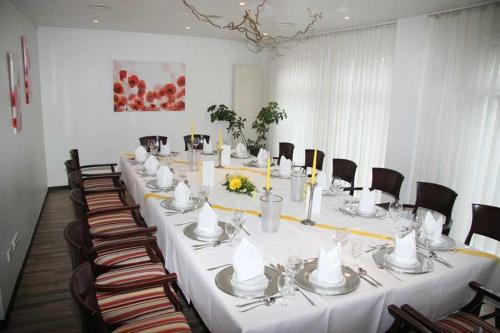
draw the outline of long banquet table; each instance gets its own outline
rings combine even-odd
[[[403,281],[398,281],[387,272],[376,267],[369,252],[359,258],[360,264],[384,286],[376,289],[362,280],[359,288],[350,294],[335,296],[322,296],[305,291],[317,306],[312,306],[299,293],[290,299],[287,306],[276,305],[260,307],[241,314],[235,306],[246,301],[223,293],[215,284],[214,279],[218,270],[207,272],[207,268],[230,263],[232,254],[235,248],[227,245],[195,251],[190,246],[199,242],[187,238],[183,233],[184,226],[175,226],[183,222],[196,221],[196,213],[191,213],[166,216],[165,211],[160,205],[162,195],[172,195],[172,193],[154,194],[144,183],[152,178],[141,178],[136,171],[143,166],[132,164],[126,155],[122,155],[119,162],[122,178],[133,198],[141,207],[141,212],[147,224],[158,228],[157,237],[159,246],[166,259],[166,269],[178,274],[178,284],[188,301],[191,301],[210,331],[219,333],[226,332],[382,332],[388,329],[393,320],[386,310],[387,305],[409,303],[431,318],[436,319],[454,311],[469,301],[472,294],[466,283],[475,280],[499,291],[500,273],[497,260],[473,251],[439,253],[455,267],[450,269],[434,261],[434,271],[420,275],[397,274]],[[301,247],[304,258],[317,257],[321,245],[327,248],[332,245],[332,228],[345,227],[352,230],[351,238],[361,238],[364,247],[381,244],[388,241],[390,218],[370,219],[345,215],[333,209],[333,197],[323,197],[321,214],[313,216],[318,226],[305,226],[291,219],[282,219],[278,233],[271,234],[262,232],[260,217],[247,214],[245,226],[251,235],[250,240],[260,249],[267,263],[283,263],[287,256],[287,250],[293,247]],[[262,187],[265,181],[262,169],[242,167],[244,161],[232,159],[232,165],[223,169],[215,169],[215,184],[210,191],[209,200],[222,220],[229,220],[231,216],[230,208],[260,211],[260,202],[258,196],[254,198],[226,191],[222,185],[224,176],[228,173],[238,173],[248,176],[258,187]],[[305,217],[305,203],[290,202],[290,180],[272,179],[273,193],[283,196],[282,214],[301,218]],[[185,153],[173,159],[171,166],[176,170],[187,166]],[[195,189],[201,182],[201,172],[188,172],[188,181]],[[348,251],[344,251],[343,258],[347,263],[352,259]],[[215,157],[201,155],[203,160]],[[457,244],[458,248],[464,248],[463,244]]]

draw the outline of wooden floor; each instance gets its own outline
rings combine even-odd
[[[0,332],[4,333],[11,332],[63,332],[67,333],[80,332],[80,317],[78,309],[71,297],[68,287],[72,269],[70,256],[63,235],[64,226],[74,218],[68,190],[51,190],[48,194],[39,224],[18,290],[7,327],[0,328]],[[183,305],[186,316],[194,332],[206,332],[207,330],[198,318],[195,312],[184,303]]]

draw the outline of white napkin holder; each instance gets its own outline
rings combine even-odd
[[[174,193],[174,203],[176,207],[180,208],[188,206],[190,202],[190,192],[189,188],[185,183],[181,181],[176,187]]]
[[[164,188],[172,186],[173,180],[173,174],[168,166],[164,165],[159,167],[159,169],[156,176],[156,183],[158,187],[162,187]]]
[[[236,283],[240,283],[249,280],[258,278],[264,276],[264,268],[265,266],[263,257],[259,250],[244,236],[242,240],[236,249],[232,257],[232,263],[234,271],[233,279]]]
[[[375,192],[371,191],[367,188],[363,188],[359,202],[358,207],[358,211],[361,213],[366,214],[370,214],[375,212],[376,211],[375,204]]]

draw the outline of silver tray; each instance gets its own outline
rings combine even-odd
[[[251,155],[247,153],[247,155],[245,156],[240,156],[235,153],[231,153],[231,157],[237,159],[246,159],[250,158]]]
[[[231,281],[234,271],[233,267],[229,266],[220,271],[215,277],[215,282],[217,287],[222,291],[230,295],[241,298],[250,299],[258,299],[271,296],[278,293],[278,289],[277,280],[279,273],[275,270],[265,265],[265,269],[264,273],[269,281],[268,285],[263,291],[259,293],[251,292],[245,292],[234,288]]]
[[[348,203],[344,204],[344,208],[348,213],[362,217],[369,218],[382,218],[386,216],[387,212],[386,210],[378,206],[375,206],[375,212],[366,214],[358,211],[358,205],[359,203],[355,202],[357,203]]]
[[[252,160],[252,161],[245,162],[244,165],[248,167],[262,168],[266,168],[267,167],[266,165],[262,166],[258,165],[256,160]]]
[[[296,283],[301,287],[306,290],[317,294],[329,296],[346,294],[351,292],[355,290],[359,287],[360,283],[360,279],[354,270],[347,266],[342,266],[343,274],[345,278],[345,284],[341,286],[332,288],[322,287],[312,283],[309,279],[310,274],[317,268],[317,260],[313,260],[305,263],[303,269],[297,273],[295,277]]]
[[[216,153],[215,151],[209,152],[211,153],[205,152],[202,150],[200,153],[200,154],[209,156],[211,155],[215,155]]]
[[[394,247],[387,247],[377,250],[372,256],[375,263],[379,266],[383,266],[383,267],[399,273],[414,274],[421,274],[431,272],[433,269],[433,263],[431,259],[427,258],[424,254],[417,252],[417,258],[419,262],[419,265],[415,267],[407,267],[397,266],[391,263],[387,260],[387,256],[391,254],[394,250]]]
[[[179,180],[175,179],[173,179],[172,184],[171,186],[165,187],[158,187],[156,182],[158,181],[155,179],[154,179],[146,182],[146,187],[147,187],[154,190],[158,190],[169,191],[174,190],[176,186],[179,182]]]
[[[212,238],[208,238],[197,235],[194,231],[197,225],[196,221],[190,224],[189,224],[184,228],[183,232],[185,236],[193,240],[204,242],[224,241],[229,239],[225,232],[225,223],[219,220],[218,225],[222,228],[223,232],[222,234],[216,237]]]
[[[160,205],[164,208],[170,210],[177,211],[183,213],[193,211],[198,209],[202,207],[205,201],[201,199],[198,197],[191,197],[190,199],[192,200],[193,204],[184,208],[179,208],[174,206],[172,203],[174,199],[172,198],[168,198],[161,201]]]
[[[276,171],[271,171],[271,177],[275,178],[284,179],[291,179],[291,175],[289,176],[282,176],[279,172],[279,170],[274,170]]]
[[[443,242],[442,243],[438,245],[434,245],[430,244],[429,246],[429,250],[434,251],[450,251],[455,249],[456,247],[455,241],[450,237],[446,235],[442,235]],[[418,241],[418,245],[425,246],[425,245],[421,240],[419,237]]]

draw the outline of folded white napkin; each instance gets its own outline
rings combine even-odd
[[[435,219],[432,213],[428,211],[425,215],[423,225],[425,234],[428,239],[430,239],[431,245],[437,245],[441,243],[442,239],[442,231],[444,220],[443,216],[438,218],[439,219]]]
[[[163,145],[161,140],[160,139],[159,150],[159,154],[163,156],[167,156],[171,154],[170,142],[168,139],[165,145]]]
[[[292,163],[292,161],[288,159],[284,156],[282,155],[280,159],[279,166],[279,172],[282,177],[289,177],[291,173]]]
[[[206,201],[199,213],[197,219],[197,224],[196,231],[203,234],[210,235],[216,235],[219,229],[218,222],[218,217],[214,210],[210,206]]]
[[[247,155],[247,150],[246,146],[242,143],[238,143],[235,149],[236,155],[239,157],[246,157]]]
[[[229,145],[223,145],[223,150],[221,154],[221,164],[224,166],[230,165],[231,163],[231,146]]]
[[[317,174],[317,179],[318,185],[324,192],[324,190],[328,190],[329,186],[328,185],[328,178],[326,174],[326,172],[320,171]]]
[[[160,164],[156,157],[155,157],[152,155],[150,155],[144,164],[144,166],[148,175],[154,176],[157,172]]]
[[[162,167],[161,165],[157,173],[156,180],[157,186],[162,187],[170,187],[172,184],[173,178],[173,174],[168,166],[164,165]]]
[[[203,161],[202,164],[202,185],[212,187],[214,184],[214,177],[215,179],[214,172],[214,162],[215,161],[212,160],[208,161]]]
[[[311,212],[313,214],[319,214],[321,210],[322,196],[322,190],[320,186],[315,186],[314,189],[314,194]],[[306,213],[307,215],[310,199],[309,201],[310,193],[310,187],[307,187],[306,198]]]
[[[375,192],[371,191],[367,188],[363,188],[359,202],[358,207],[359,212],[364,213],[373,213],[375,210]]]
[[[178,207],[182,207],[187,206],[188,203],[190,198],[190,191],[188,187],[185,183],[181,181],[176,187],[174,192],[174,196],[175,204]]]
[[[147,151],[145,150],[143,146],[139,146],[134,152],[135,158],[139,163],[142,163],[147,160],[146,159],[148,155]]]
[[[234,277],[236,282],[240,282],[259,277],[264,275],[264,260],[262,255],[258,249],[244,236],[234,253],[232,257],[232,263],[234,271]]]
[[[213,148],[212,143],[208,143],[204,137],[203,142],[203,152],[209,154],[211,154],[213,152]]]
[[[323,247],[321,247],[319,256],[318,260],[317,275],[317,282],[325,282],[329,284],[339,284],[344,281],[344,277],[342,273],[341,246],[338,242],[331,250],[325,251]]]
[[[260,166],[267,166],[267,164],[269,157],[269,152],[268,152],[264,149],[260,148],[257,157],[257,164]]]
[[[407,265],[412,265],[418,263],[417,253],[416,248],[416,244],[415,231],[413,230],[405,236],[401,237],[396,233],[395,240],[395,246],[394,251],[391,255],[393,260],[396,264]]]

